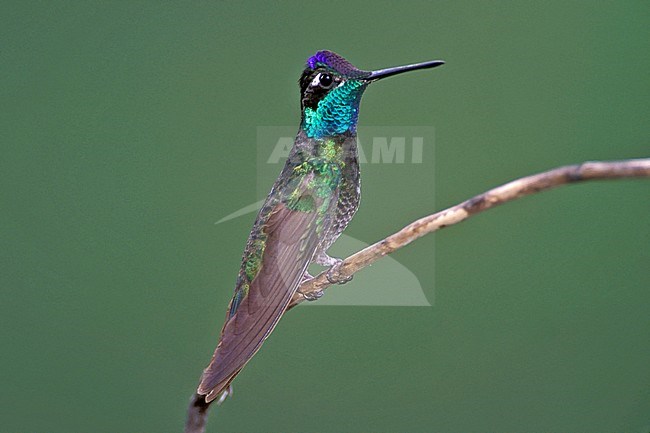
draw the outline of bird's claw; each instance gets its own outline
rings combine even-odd
[[[353,279],[353,275],[345,277],[340,277],[340,268],[343,261],[342,259],[336,259],[336,263],[331,266],[327,272],[326,275],[327,280],[332,284],[345,284]]]
[[[304,292],[298,291],[303,297],[306,301],[315,301],[321,298],[324,294],[323,290],[318,289],[320,290],[317,290],[305,293]]]

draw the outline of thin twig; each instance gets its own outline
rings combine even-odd
[[[561,167],[515,180],[476,196],[457,205],[415,221],[399,231],[356,253],[345,259],[330,277],[336,280],[345,280],[380,258],[389,254],[428,234],[463,221],[470,216],[510,201],[559,186],[583,181],[641,177],[650,177],[650,158],[605,162],[589,162]],[[326,271],[299,286],[299,292],[293,298],[288,309],[292,308],[306,299],[303,295],[321,292],[331,285]]]
[[[210,407],[210,403],[206,403],[204,396],[195,393],[190,400],[190,403],[188,407],[187,416],[184,433],[204,433],[207,420],[208,408]]]
[[[476,196],[457,205],[415,221],[399,231],[345,259],[329,277],[338,280],[344,280],[379,259],[405,246],[424,235],[461,222],[473,215],[507,202],[559,186],[583,181],[643,177],[650,177],[650,158],[605,162],[587,162],[580,164],[561,167],[515,180]],[[189,406],[185,433],[204,433],[209,405],[202,396],[194,395]],[[326,270],[317,276],[302,284],[299,289],[302,294],[296,292],[287,310],[292,308],[305,300],[305,295],[322,292],[331,285]]]

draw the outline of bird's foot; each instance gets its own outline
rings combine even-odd
[[[323,295],[325,293],[321,290],[317,290],[305,293],[299,290],[296,291],[306,300],[309,301],[314,301],[320,299]],[[314,278],[308,271],[305,271],[300,284],[303,284]]]
[[[353,279],[353,275],[343,277],[340,273],[340,268],[343,261],[342,259],[334,258],[327,256],[334,261],[334,262],[330,267],[326,274],[327,280],[332,284],[345,284]]]
[[[318,289],[314,291],[305,293],[298,290],[298,293],[300,293],[306,301],[315,301],[321,298],[324,294],[323,290]]]

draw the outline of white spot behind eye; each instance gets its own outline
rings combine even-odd
[[[320,83],[321,72],[315,76],[310,85],[310,86],[314,87],[319,85]]]

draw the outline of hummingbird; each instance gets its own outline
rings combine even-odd
[[[219,403],[232,393],[231,382],[261,347],[276,326],[302,282],[311,278],[306,269],[312,263],[335,269],[343,260],[328,256],[327,250],[347,226],[359,207],[360,193],[360,176],[356,129],[361,98],[368,85],[378,80],[408,71],[437,67],[445,63],[441,59],[371,71],[360,70],[335,52],[324,50],[316,53],[308,59],[299,81],[301,101],[301,122],[295,141],[285,164],[257,216],[245,247],[233,297],[229,304],[218,344],[210,363],[204,371],[197,392],[208,403],[218,398]],[[302,294],[308,300],[316,300],[321,294]]]

